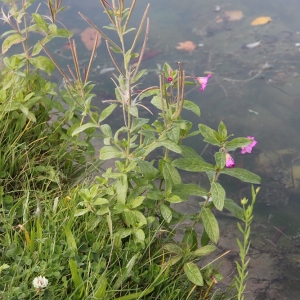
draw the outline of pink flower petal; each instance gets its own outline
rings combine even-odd
[[[241,148],[241,154],[250,153],[252,152],[252,148],[257,144],[257,141],[253,139],[255,138],[251,136],[247,136],[247,138],[252,140],[252,142],[248,145],[244,147]]]
[[[204,91],[207,85],[208,81],[209,78],[212,77],[212,74],[209,74],[205,77],[196,77],[196,79],[201,86],[200,91]]]
[[[227,168],[231,168],[235,166],[235,164],[234,160],[230,154],[228,153],[226,153],[226,162],[225,164]]]

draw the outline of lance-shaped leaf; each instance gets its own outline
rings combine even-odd
[[[219,134],[222,138],[223,139],[225,140],[227,137],[227,129],[225,125],[221,120],[218,127],[218,132]]]
[[[158,171],[154,166],[153,168],[153,164],[147,161],[146,161],[139,159],[138,161],[138,165],[140,169],[141,172],[146,179],[150,180],[155,178],[158,173]]]
[[[220,146],[222,143],[223,142],[221,136],[214,130],[207,126],[203,124],[199,124],[198,127],[200,132],[203,136],[204,137],[204,141],[210,143],[210,144]]]
[[[213,243],[217,244],[217,243],[219,239],[219,228],[218,223],[214,215],[211,211],[210,209],[203,207],[201,211],[202,218],[204,227],[207,234],[209,238]]]
[[[213,165],[206,163],[203,159],[199,158],[180,158],[173,161],[172,164],[176,167],[183,170],[193,172],[206,172],[215,171],[215,167]]]
[[[240,168],[224,168],[221,172],[220,174],[224,174],[240,179],[241,181],[256,184],[260,184],[261,182],[261,178],[257,175],[247,170]]]
[[[167,223],[170,223],[172,219],[172,212],[170,208],[164,204],[161,204],[160,207],[160,211],[163,218]]]
[[[219,183],[213,182],[211,185],[211,190],[213,202],[216,208],[221,211],[223,210],[224,203],[225,197],[225,191],[221,185]]]
[[[189,262],[184,265],[184,271],[188,279],[194,284],[198,286],[202,286],[204,285],[203,278],[200,271],[198,266],[191,262]]]
[[[73,131],[71,135],[74,136],[77,134],[81,133],[82,132],[89,128],[93,128],[98,127],[98,125],[93,123],[87,123],[77,128]]]
[[[216,165],[221,169],[223,169],[225,167],[226,161],[226,153],[222,152],[217,152],[215,153],[215,157]]]
[[[211,253],[216,250],[216,246],[212,245],[207,245],[202,247],[198,249],[197,249],[191,253],[193,257],[199,257],[207,255]]]
[[[206,196],[208,192],[204,189],[193,183],[188,184],[180,183],[182,184],[175,185],[173,188],[173,189],[172,193],[178,196],[184,200],[188,199],[188,197],[193,195],[196,196],[202,196],[200,197]]]
[[[243,220],[244,220],[244,213],[242,208],[231,199],[226,198],[224,202],[224,208],[225,208],[231,212],[235,217],[240,219]]]
[[[114,158],[124,158],[125,156],[125,154],[115,147],[111,146],[105,146],[100,149],[100,159],[102,160],[106,160]]]
[[[248,145],[252,142],[254,142],[250,139],[246,138],[241,137],[243,138],[235,138],[230,141],[226,144],[226,149],[229,151],[233,151],[238,148],[244,147]]]
[[[112,104],[110,105],[103,110],[102,110],[100,114],[99,121],[100,122],[104,121],[107,117],[109,117],[114,110],[117,106],[117,104]]]
[[[200,117],[200,109],[198,105],[193,102],[188,100],[184,100],[184,103],[183,108],[184,108],[191,111],[196,114],[196,115]]]
[[[11,35],[4,40],[2,44],[2,54],[4,54],[9,50],[12,45],[17,44],[25,40],[25,37],[18,33]]]

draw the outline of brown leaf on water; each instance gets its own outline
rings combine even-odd
[[[178,46],[177,45],[176,49],[181,50],[187,51],[191,53],[191,52],[195,50],[197,46],[191,41],[187,41],[183,42],[180,42]]]
[[[261,16],[263,17],[259,17],[253,20],[251,23],[252,26],[263,25],[271,22],[273,20],[270,17],[266,16]]]
[[[101,42],[101,36],[94,28],[90,27],[87,27],[80,35],[81,39],[85,46],[89,51],[92,51],[93,49],[97,34],[99,34],[98,42],[97,43],[96,48],[98,48]]]
[[[243,12],[240,10],[235,10],[231,11],[225,11],[224,14],[225,18],[230,21],[238,21],[242,19],[243,17]]]

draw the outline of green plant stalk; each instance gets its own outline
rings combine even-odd
[[[238,273],[235,277],[235,286],[237,290],[237,300],[243,300],[244,296],[243,294],[245,290],[246,286],[246,281],[248,278],[248,273],[247,269],[250,259],[246,260],[246,258],[250,245],[250,237],[251,225],[253,218],[253,210],[256,199],[257,194],[260,188],[254,189],[253,185],[251,190],[252,194],[252,200],[246,209],[246,205],[248,201],[245,197],[240,201],[243,207],[244,215],[244,229],[238,222],[238,230],[242,233],[243,237],[242,243],[237,237],[237,242],[239,249],[240,262],[236,261],[236,265],[237,267]]]

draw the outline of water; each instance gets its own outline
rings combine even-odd
[[[235,152],[234,156],[237,165],[242,166],[262,176],[262,187],[257,200],[252,240],[249,288],[247,299],[297,299],[300,290],[298,274],[300,259],[300,222],[298,216],[300,209],[299,199],[300,189],[300,135],[299,131],[300,93],[300,48],[295,45],[300,42],[300,25],[298,15],[300,4],[299,0],[255,0],[211,1],[191,0],[187,1],[177,0],[153,0],[149,9],[150,31],[147,47],[151,49],[159,49],[160,54],[150,60],[144,61],[142,67],[151,69],[144,81],[145,85],[158,84],[157,71],[165,61],[175,68],[179,60],[188,75],[201,76],[209,70],[213,75],[205,92],[200,93],[198,88],[187,92],[187,99],[194,101],[200,105],[202,114],[200,119],[192,115],[185,115],[195,123],[204,123],[216,129],[220,120],[226,124],[228,131],[238,136],[255,136],[258,144],[253,154],[242,156]],[[74,34],[80,61],[84,62],[89,56],[90,52],[86,50],[80,39],[80,34],[88,25],[78,14],[78,10],[88,17],[100,28],[108,23],[98,0],[83,1],[79,0],[65,0],[64,5],[69,6],[58,19]],[[97,51],[92,78],[97,84],[96,90],[98,97],[94,103],[102,108],[101,100],[113,97],[114,86],[110,79],[111,73],[99,74],[98,70],[113,67],[103,41]],[[223,239],[218,246],[234,249],[235,237],[235,221],[220,216]],[[250,187],[236,180],[230,181],[226,178],[221,179],[229,187],[227,196],[237,201],[245,196],[250,198]],[[131,25],[137,27],[148,1],[138,1]],[[191,41],[199,46],[191,53],[175,49],[178,42]],[[226,11],[243,11],[243,19],[236,21],[231,21],[223,17]],[[259,16],[268,16],[272,18],[272,23],[259,26],[251,26],[251,22]],[[57,39],[49,47],[53,52],[63,47],[65,40]],[[198,205],[195,199],[180,208],[185,211],[194,210]],[[199,142],[186,141],[201,153],[204,147],[199,138]],[[70,63],[65,57],[56,56],[57,61],[64,66]],[[208,159],[212,157],[213,151],[208,148],[205,153]],[[259,46],[251,48],[246,46],[259,41]],[[233,266],[228,264],[229,258],[224,268],[228,270]],[[140,50],[142,43],[142,38],[137,46]],[[64,55],[69,56],[68,50],[64,50]],[[200,178],[191,178],[196,181]]]

